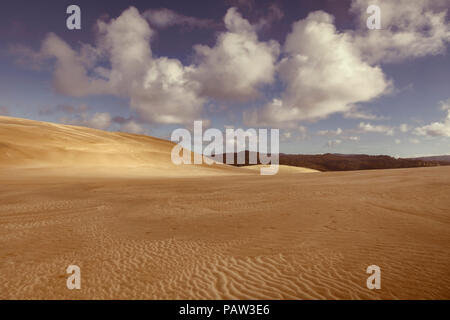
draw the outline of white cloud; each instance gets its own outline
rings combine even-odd
[[[399,139],[395,139],[394,143],[395,141],[395,144],[400,144],[402,141]]]
[[[44,59],[56,58],[53,73],[53,85],[56,91],[59,93],[76,97],[80,97],[93,94],[107,94],[111,93],[111,89],[108,85],[107,81],[97,76],[89,77],[85,66],[90,62],[82,59],[86,57],[78,53],[74,50],[63,40],[53,33],[49,33],[43,41],[40,52],[36,54]]]
[[[410,129],[410,127],[406,124],[401,124],[399,127],[400,131],[403,133],[405,133],[409,131]]]
[[[281,98],[275,99],[260,111],[246,112],[243,117],[246,124],[285,127],[291,127],[298,121],[324,118],[334,113],[345,113],[353,109],[355,104],[359,102],[369,101],[386,92],[390,85],[380,68],[371,66],[363,61],[358,50],[352,42],[352,37],[345,33],[339,33],[334,25],[332,16],[322,11],[310,13],[307,18],[294,23],[293,30],[288,36],[284,47],[284,51],[287,57],[282,60],[279,66],[280,78],[287,87]]]
[[[53,84],[58,93],[77,97],[107,94],[129,98],[131,108],[139,114],[145,121],[169,124],[174,123],[190,123],[199,115],[206,100],[199,95],[200,84],[188,78],[188,74],[193,67],[184,65],[178,60],[164,57],[158,58],[153,57],[150,43],[154,32],[135,7],[131,7],[123,12],[119,17],[108,22],[98,21],[99,39],[97,48],[84,44],[79,53],[74,50],[63,40],[54,34],[49,34],[43,42],[41,49],[37,56],[47,58],[56,58],[53,76]],[[98,66],[98,57],[106,57],[112,65],[110,69]]]
[[[227,31],[219,35],[216,45],[212,48],[200,45],[194,47],[197,65],[184,66],[179,60],[154,56],[150,45],[155,33],[146,20],[135,7],[130,7],[117,18],[109,21],[98,20],[98,39],[96,47],[84,44],[78,52],[56,35],[51,33],[45,39],[39,52],[28,50],[16,50],[15,54],[31,56],[41,64],[52,58],[56,58],[53,74],[53,84],[57,92],[66,95],[78,97],[93,95],[112,95],[130,99],[130,108],[139,115],[141,120],[150,123],[175,124],[188,124],[199,118],[208,99],[245,100],[258,96],[261,86],[272,83],[275,76],[275,63],[279,54],[279,45],[276,41],[263,42],[259,41],[254,27],[233,8],[229,9],[224,19]],[[169,17],[165,23],[174,18],[173,12],[164,11]],[[154,17],[154,12],[147,12],[147,16]],[[103,66],[110,64],[109,69]]]
[[[334,136],[341,135],[343,132],[344,131],[340,128],[335,129],[337,130],[322,130],[317,132],[318,135],[325,136]]]
[[[154,56],[151,45],[155,32],[150,25],[161,28],[177,25],[196,27],[206,26],[212,21],[184,16],[168,9],[149,10],[141,15],[135,7],[128,8],[116,19],[98,22],[98,40],[95,46],[84,44],[77,50],[53,33],[47,34],[38,53],[19,45],[10,50],[22,62],[28,59],[36,67],[42,66],[45,61],[53,61],[53,84],[58,93],[78,97],[93,95],[112,95],[129,99],[131,109],[140,116],[135,123],[190,124],[202,115],[203,107],[210,99],[222,99],[226,101],[246,101],[260,97],[262,87],[273,84],[278,74],[285,90],[260,109],[244,111],[244,123],[249,126],[267,126],[296,129],[301,121],[312,121],[325,118],[334,113],[341,113],[347,118],[378,120],[382,118],[358,109],[358,104],[370,101],[389,91],[391,85],[380,67],[372,65],[381,62],[396,62],[408,58],[443,53],[450,38],[450,29],[445,9],[450,0],[400,0],[396,2],[381,0],[353,0],[352,11],[359,15],[361,26],[357,31],[337,32],[332,16],[322,11],[310,13],[307,18],[296,22],[283,47],[283,59],[277,64],[280,52],[279,44],[275,41],[261,41],[256,32],[269,22],[283,15],[275,5],[268,16],[253,25],[234,8],[229,9],[224,19],[226,31],[222,32],[213,46],[199,45],[194,46],[194,65],[184,65],[180,60]],[[381,5],[384,30],[367,31],[365,24],[367,16],[365,11],[369,3]],[[415,134],[448,136],[448,120],[415,129]],[[362,122],[359,129],[363,132],[381,132],[392,136],[395,129]],[[400,131],[405,132],[411,128],[400,127]],[[449,102],[441,107],[448,108]]]
[[[409,141],[413,144],[419,144],[420,142],[420,140],[413,138],[409,139]]]
[[[202,91],[204,95],[217,99],[234,100],[244,101],[258,96],[261,86],[272,83],[275,76],[275,63],[279,54],[279,45],[276,41],[263,42],[259,41],[254,27],[246,20],[241,15],[235,8],[230,8],[224,19],[227,31],[219,35],[216,45],[212,48],[204,45],[196,45],[194,49],[196,54],[196,59],[199,63],[197,68],[192,70],[192,77],[202,84]]]
[[[375,115],[370,112],[366,110],[360,110],[356,108],[352,108],[352,109],[344,113],[344,118],[349,119],[353,119],[372,120],[372,121],[379,120],[386,120],[387,118],[383,116]]]
[[[204,28],[213,27],[216,25],[213,20],[207,19],[202,19],[194,17],[186,16],[178,13],[172,10],[165,8],[161,8],[159,9],[150,9],[145,11],[142,15],[144,17],[149,21],[151,26],[162,29],[167,28],[173,26],[182,26],[192,28]]]
[[[443,110],[447,110],[447,117],[441,122],[435,122],[425,126],[419,127],[414,130],[414,134],[421,136],[440,137],[450,137],[450,109],[445,109]]]
[[[373,125],[369,123],[366,123],[362,122],[359,124],[359,128],[362,132],[367,133],[382,133],[390,136],[394,135],[395,130],[393,128],[382,125]]]
[[[133,6],[124,12],[119,18],[111,20],[109,23],[99,22],[99,27],[103,41],[102,45],[109,54],[112,67],[109,78],[109,82],[114,91],[130,98],[130,105],[145,121],[169,124],[174,123],[190,123],[199,115],[205,102],[204,98],[198,94],[199,84],[189,79],[188,74],[192,67],[186,67],[178,60],[164,57],[158,58],[153,57],[150,45],[150,41],[153,32],[145,20]]]
[[[450,0],[353,0],[351,10],[359,18],[359,30],[354,33],[356,43],[361,50],[365,59],[371,63],[382,63],[399,62],[409,58],[414,58],[445,53],[447,44],[450,40],[450,24],[447,18],[447,10],[450,4]],[[366,21],[369,15],[365,12],[369,5],[378,5],[381,10],[381,18],[382,30],[369,30],[366,25]]]
[[[110,114],[105,112],[106,113],[95,113],[87,122],[88,126],[95,128],[104,130],[108,128],[111,124],[111,118]]]

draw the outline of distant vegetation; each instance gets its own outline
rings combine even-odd
[[[437,162],[442,163],[445,165],[445,163],[450,163],[450,155],[447,155],[443,156],[435,156],[425,157],[415,158],[416,160],[418,159],[426,161],[433,161]]]
[[[405,159],[392,157],[384,155],[369,155],[357,154],[353,155],[339,154],[305,155],[287,154],[280,154],[280,164],[315,169],[321,171],[345,171],[358,170],[381,169],[407,168],[420,167],[428,167],[444,165],[450,165],[450,156],[448,161],[436,160],[427,160],[419,158]],[[237,166],[249,165],[249,152],[245,151],[245,164],[236,164],[237,160],[237,154],[234,154],[235,162],[236,167]],[[258,164],[260,163],[258,153]]]

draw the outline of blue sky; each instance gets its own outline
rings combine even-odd
[[[450,154],[450,58],[447,50],[450,40],[449,1],[365,1],[252,1],[248,0],[210,1],[19,1],[2,4],[0,16],[0,113],[16,117],[89,126],[105,130],[133,132],[168,138],[173,129],[192,126],[193,120],[204,119],[213,127],[222,129],[226,126],[279,128],[281,133],[281,153],[351,153],[384,154],[404,157],[443,154]],[[66,7],[76,3],[82,11],[82,30],[68,30],[66,26]],[[365,26],[367,5],[374,3],[381,8],[381,30],[370,30]]]

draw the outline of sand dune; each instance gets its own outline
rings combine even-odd
[[[239,174],[250,174],[249,171],[225,165],[186,165],[176,166],[171,161],[170,154],[174,146],[172,142],[147,136],[118,132],[114,133],[83,127],[64,125],[0,116],[0,168],[27,168],[36,170],[27,170],[32,174],[38,174],[44,171],[38,169],[47,169],[47,173],[70,175],[114,175],[175,176]]]
[[[171,147],[167,142],[152,138],[32,122],[0,117],[1,160],[0,207],[0,299],[335,299],[450,299],[450,167],[446,167],[264,176],[258,174],[206,176],[189,174],[171,177],[149,176],[119,175],[70,175],[68,170],[81,174],[90,168],[91,162],[109,164],[109,153],[130,150],[123,158],[114,158],[114,165],[132,164],[138,167],[150,159],[153,165],[165,168],[171,165],[158,160]],[[66,267],[73,264],[81,266],[82,290],[68,291]],[[366,267],[374,264],[381,267],[381,290],[369,290],[366,286]],[[65,166],[52,176],[52,166]],[[76,155],[78,149],[84,150],[80,160]],[[188,167],[201,172],[212,169]],[[37,160],[45,169],[35,168]],[[99,147],[106,154],[98,155]]]

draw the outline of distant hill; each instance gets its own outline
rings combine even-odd
[[[389,156],[383,155],[346,154],[331,154],[308,155],[288,154],[280,154],[279,165],[284,165],[308,168],[323,171],[344,171],[359,170],[382,169],[406,168],[421,167],[428,167],[444,165],[450,165],[450,162],[416,159],[410,159],[394,158]],[[234,154],[235,166],[243,166],[249,164],[250,151],[245,151],[245,164],[237,164],[237,153]],[[258,164],[260,164],[259,158],[259,154],[257,154]]]
[[[430,161],[441,162],[446,162],[450,163],[450,155],[444,155],[442,156],[431,156],[427,157],[411,158],[409,159],[416,160]]]

